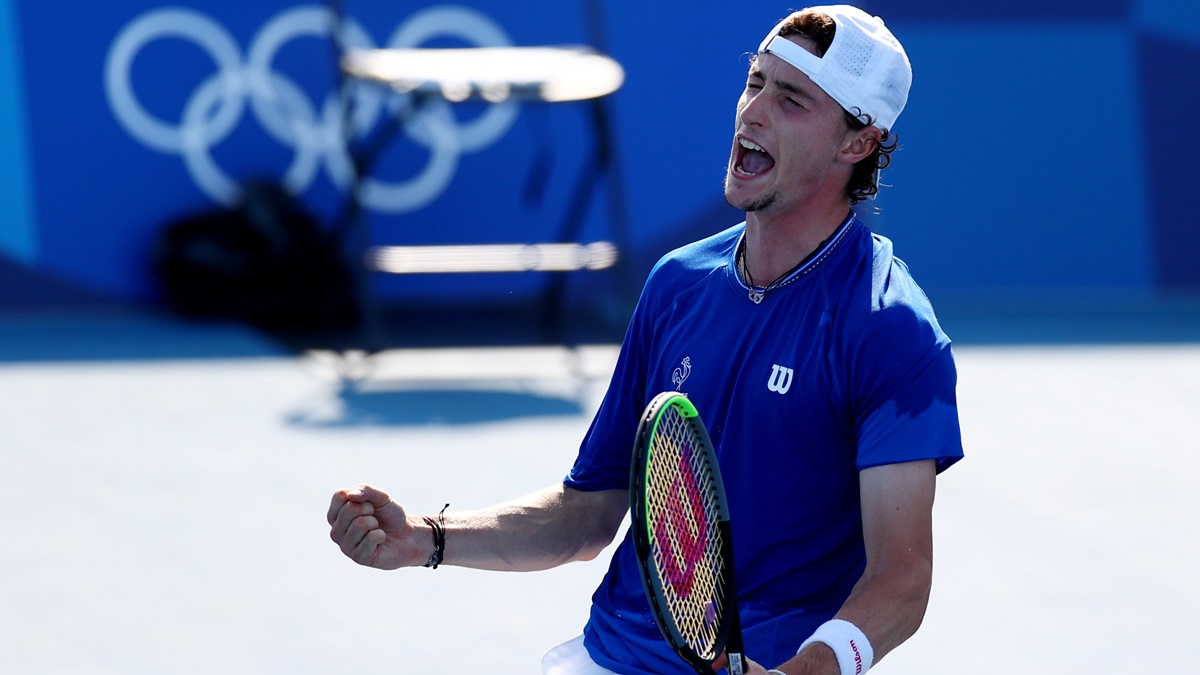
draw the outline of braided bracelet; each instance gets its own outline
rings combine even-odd
[[[448,502],[439,513],[437,522],[427,516],[422,518],[432,529],[432,533],[434,544],[434,550],[424,567],[435,569],[442,563],[445,553],[445,533],[444,512],[449,506]]]

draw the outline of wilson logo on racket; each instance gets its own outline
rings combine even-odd
[[[730,675],[743,675],[745,664],[734,576],[733,550],[728,505],[716,452],[694,404],[683,394],[664,391],[653,398],[640,418],[634,447],[630,481],[631,532],[640,575],[655,622],[671,648],[700,675],[713,675],[713,663],[726,653]]]
[[[685,445],[679,461],[679,472],[674,478],[669,489],[670,493],[678,496],[679,500],[654,527],[655,543],[661,553],[664,579],[680,598],[690,597],[695,582],[697,567],[703,559],[709,537],[709,520],[706,514],[700,488],[691,467],[691,445]]]
[[[790,388],[793,380],[794,373],[793,369],[773,364],[771,376],[768,381],[768,390],[781,394],[786,394]]]

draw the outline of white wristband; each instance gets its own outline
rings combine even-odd
[[[815,642],[820,642],[830,647],[834,653],[840,668],[841,675],[864,675],[873,664],[873,649],[864,633],[852,623],[838,619],[833,619],[823,624],[801,645],[800,650]]]

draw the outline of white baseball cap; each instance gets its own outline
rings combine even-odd
[[[775,55],[802,72],[854,116],[868,115],[875,126],[885,131],[890,130],[906,104],[912,79],[911,65],[902,46],[880,19],[849,5],[814,6],[792,14],[775,26],[762,42],[758,51]],[[779,34],[784,24],[795,15],[814,11],[828,15],[835,22],[836,28],[832,43],[823,57],[819,57]]]

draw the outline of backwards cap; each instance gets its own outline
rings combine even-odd
[[[870,116],[871,124],[886,132],[890,130],[906,104],[912,78],[911,67],[905,51],[880,18],[848,5],[813,7],[794,13],[776,25],[759,46],[759,53],[771,53],[807,75],[818,86],[855,117]],[[784,24],[794,16],[809,12],[817,12],[830,16],[837,26],[831,45],[823,57],[819,57],[779,34]]]

